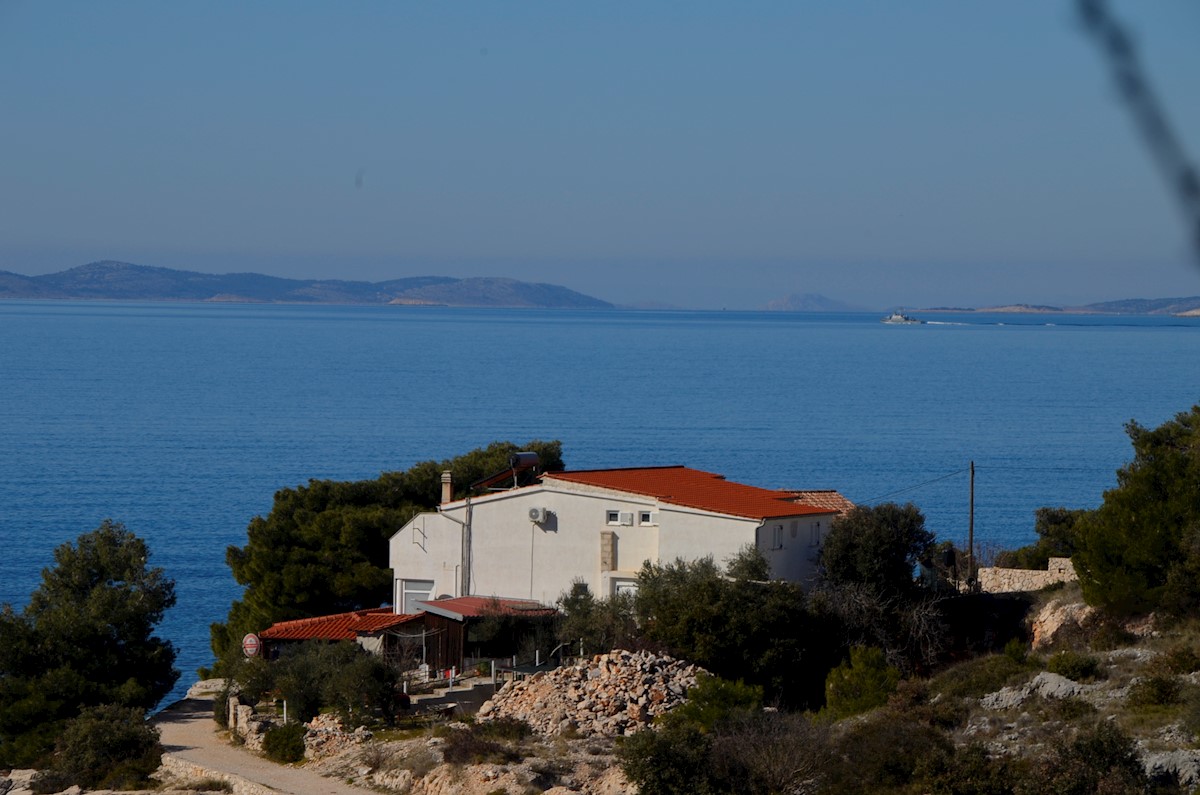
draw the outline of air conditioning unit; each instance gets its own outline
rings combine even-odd
[[[530,521],[539,524],[544,523],[548,520],[549,512],[545,507],[531,507],[528,513]]]

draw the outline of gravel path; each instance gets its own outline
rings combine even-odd
[[[261,788],[297,795],[364,795],[364,790],[302,768],[276,764],[239,747],[232,746],[218,735],[213,718],[213,703],[211,699],[189,698],[175,704],[158,714],[153,721],[161,731],[161,741],[168,756],[214,771],[235,776],[255,786],[234,787],[235,791],[249,792]]]

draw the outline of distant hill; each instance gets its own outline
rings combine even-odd
[[[771,301],[764,307],[768,311],[797,312],[838,312],[861,311],[861,307],[858,307],[814,293],[803,293],[799,294],[792,294],[784,298]]]
[[[283,303],[396,304],[492,307],[601,309],[613,307],[609,303],[556,285],[524,282],[506,278],[459,278],[435,276],[412,277],[379,282],[331,280],[299,280],[249,273],[218,275],[102,260],[53,274],[32,277],[0,270],[0,298],[145,300]]]
[[[1154,299],[1128,299],[1090,304],[1086,305],[1083,309],[1090,312],[1113,314],[1169,314],[1174,315],[1195,313],[1200,307],[1200,296]]]
[[[969,310],[945,308],[929,308],[921,311],[978,311],[982,312],[1107,314],[1166,315],[1182,315],[1191,316],[1200,315],[1200,296],[1152,299],[1126,299],[1075,306],[1064,307],[1047,305],[1023,304],[984,307]]]

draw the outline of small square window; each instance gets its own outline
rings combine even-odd
[[[620,515],[619,511],[611,510],[606,512],[606,523],[610,525],[620,525]]]
[[[651,525],[655,523],[653,511],[640,511],[638,515],[638,523],[641,525]]]

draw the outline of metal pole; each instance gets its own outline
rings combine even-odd
[[[970,487],[969,510],[968,553],[968,584],[973,590],[975,586],[975,558],[974,535],[974,503],[975,481],[975,466],[973,460],[970,463]]]

